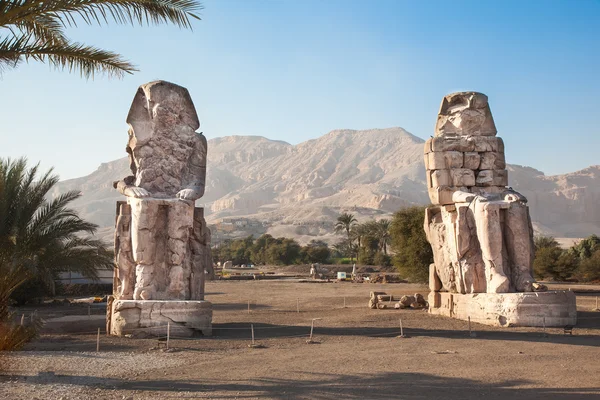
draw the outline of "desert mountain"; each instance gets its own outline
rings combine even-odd
[[[246,217],[261,222],[270,233],[279,236],[293,236],[304,242],[314,238],[330,239],[333,222],[340,212],[349,211],[358,216],[358,220],[388,215],[404,206],[427,204],[425,173],[422,160],[423,140],[400,128],[362,130],[335,130],[319,138],[294,145],[255,136],[230,136],[209,140],[206,195],[197,203],[204,206],[208,221],[214,223],[225,217]],[[547,176],[533,168],[509,165],[509,184],[528,197],[535,226],[538,231],[558,236],[579,237],[600,232],[600,166],[592,166],[583,170],[563,175]],[[80,190],[84,195],[75,205],[84,217],[106,228],[114,226],[115,200],[122,198],[110,184],[129,174],[127,160],[123,158],[102,165],[93,173],[85,177],[63,181],[55,187],[54,194],[70,190]]]

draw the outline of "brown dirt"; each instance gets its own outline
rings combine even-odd
[[[593,312],[596,294],[578,294],[579,322],[572,336],[564,336],[559,328],[547,329],[544,336],[540,328],[496,328],[473,324],[477,337],[469,337],[467,322],[428,315],[425,311],[405,310],[371,310],[367,308],[368,294],[373,290],[398,295],[428,292],[425,286],[407,284],[299,283],[291,281],[216,281],[207,284],[208,299],[214,303],[214,337],[189,340],[172,339],[170,352],[157,348],[157,339],[132,339],[101,336],[101,352],[95,353],[97,327],[104,330],[103,305],[87,306],[50,305],[38,308],[38,314],[48,320],[45,333],[22,351],[3,354],[0,359],[0,399],[149,399],[182,398],[243,399],[468,399],[472,398],[501,399],[521,396],[528,399],[595,399],[600,397],[600,312]],[[250,348],[250,323],[255,325],[257,342],[265,348]],[[314,344],[306,344],[312,318],[321,318],[315,321]],[[400,317],[408,338],[398,338]],[[21,309],[27,315],[32,309]]]

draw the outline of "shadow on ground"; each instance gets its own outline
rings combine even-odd
[[[214,311],[231,311],[248,310],[248,302],[242,303],[213,303],[212,305]],[[264,309],[268,309],[272,307],[269,305],[261,304],[257,304],[251,301],[250,304],[250,309],[253,310]]]
[[[597,335],[578,335],[575,328],[575,335],[552,334],[543,335],[542,332],[502,331],[475,331],[477,340],[485,340],[539,342],[584,346],[600,347],[600,342]],[[321,327],[316,323],[313,334],[316,338],[327,336],[351,336],[374,337],[397,337],[400,333],[398,327]],[[303,325],[278,325],[259,323],[253,323],[256,340],[298,336],[308,336],[310,332],[310,323]],[[248,339],[252,336],[250,323],[224,323],[222,324],[213,324],[213,337],[227,339]],[[411,337],[430,337],[454,339],[472,339],[468,331],[435,329],[437,330],[404,328],[404,335]]]
[[[302,380],[288,379],[262,378],[251,380],[226,381],[205,380],[172,380],[130,381],[114,378],[101,378],[86,376],[77,376],[55,375],[51,373],[40,373],[37,377],[18,376],[19,380],[25,380],[29,383],[53,385],[78,385],[111,390],[148,391],[165,398],[169,396],[167,392],[196,392],[185,398],[203,397],[212,393],[222,399],[266,398],[275,399],[387,399],[425,399],[440,398],[445,400],[482,398],[491,399],[502,399],[521,398],[537,400],[558,399],[571,400],[586,399],[597,399],[600,394],[600,387],[571,389],[567,388],[523,388],[519,386],[532,386],[534,382],[523,380],[507,380],[496,383],[489,383],[466,378],[452,378],[420,373],[405,373],[391,372],[378,374],[344,375],[321,373],[312,373],[307,380],[304,372]]]

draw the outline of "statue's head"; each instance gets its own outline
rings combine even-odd
[[[445,96],[442,101],[438,115],[435,131],[435,136],[454,136],[461,135],[484,136],[495,136],[497,132],[488,102],[487,96],[481,93],[475,92],[457,92]]]
[[[140,86],[133,101],[126,121],[129,125],[129,146],[133,149],[148,142],[156,132],[168,133],[168,130],[184,127],[196,131],[200,126],[193,102],[187,89],[178,85],[164,81],[155,81]]]

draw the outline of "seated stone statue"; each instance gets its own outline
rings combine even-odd
[[[115,235],[115,253],[117,268],[114,287],[116,299],[152,300],[202,300],[204,295],[204,270],[212,270],[212,258],[210,252],[210,233],[204,220],[202,208],[195,208],[194,201],[203,196],[205,184],[207,148],[206,138],[196,131],[199,127],[199,121],[192,101],[187,89],[169,82],[155,81],[141,86],[134,99],[127,118],[129,126],[127,147],[132,175],[114,183],[114,187],[127,197],[127,202],[119,202]]]
[[[205,185],[207,145],[206,139],[203,135],[196,132],[200,125],[193,103],[186,88],[163,81],[156,81],[141,86],[134,99],[126,121],[130,127],[128,132],[129,138],[126,150],[129,156],[131,170],[133,175],[115,183],[115,187],[124,195],[137,198],[146,197],[164,198],[175,197],[187,200],[195,200],[203,197]]]
[[[433,206],[426,208],[425,231],[433,249],[434,259],[430,273],[430,281],[434,291],[444,290],[455,293],[504,293],[518,291],[525,292],[533,290],[532,264],[534,255],[533,244],[533,232],[525,197],[508,187],[508,175],[505,168],[504,145],[502,139],[496,136],[496,129],[486,95],[474,92],[461,92],[448,95],[443,99],[436,124],[435,136],[426,141],[424,153],[429,194]]]

